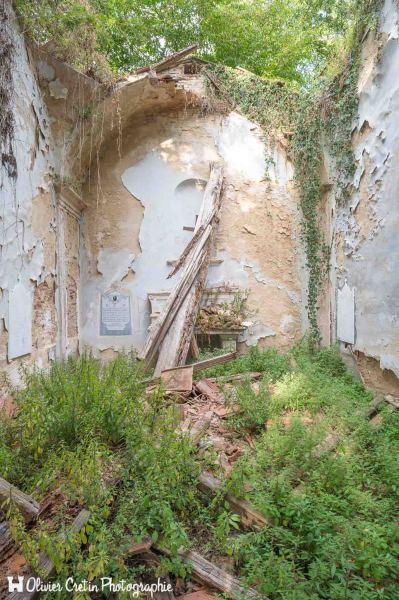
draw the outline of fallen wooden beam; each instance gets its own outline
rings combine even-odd
[[[254,508],[248,501],[242,500],[229,493],[225,493],[225,498],[233,512],[239,515],[241,519],[241,523],[244,528],[255,528],[260,529],[267,525],[273,525],[272,521]],[[205,472],[199,476],[199,486],[202,492],[208,495],[216,495],[222,488],[223,482],[209,473]]]
[[[237,358],[237,352],[233,352],[214,357],[197,362],[192,364],[194,373],[201,371],[214,366],[228,362]]]
[[[37,518],[40,510],[40,506],[31,496],[27,495],[8,482],[4,479],[0,477],[0,504],[4,506],[9,501],[15,504],[22,514],[26,522],[29,522]]]
[[[385,401],[387,402],[394,407],[394,408],[399,409],[399,399],[394,397],[391,395],[386,395],[385,397]]]
[[[205,415],[194,423],[193,427],[189,431],[191,441],[194,446],[198,445],[205,433],[209,428],[211,424],[211,417]]]
[[[191,364],[187,366],[173,368],[162,371],[161,376],[161,380],[165,387],[166,391],[173,392],[182,392],[191,391],[193,384],[193,368]]]
[[[194,373],[214,366],[218,364],[222,364],[228,362],[237,358],[237,352],[232,352],[227,354],[226,354],[196,362],[191,364]],[[148,378],[139,382],[148,386],[152,385],[160,381],[160,377],[154,377]]]
[[[5,520],[0,523],[0,566],[14,553],[16,548],[16,544],[11,534],[10,526],[8,522]]]
[[[335,433],[331,433],[319,444],[312,450],[311,454],[312,458],[316,458],[316,459],[320,458],[325,454],[332,451],[338,446],[341,436]]]
[[[183,58],[198,49],[198,44],[192,44],[187,47],[168,56],[161,61],[153,65],[148,65],[140,68],[136,70],[136,74],[139,74],[151,71],[155,71],[157,73],[172,67],[176,64]]]
[[[168,299],[163,313],[158,317],[157,321],[153,324],[146,341],[145,346],[139,357],[144,359],[149,367],[154,361],[159,348],[163,341],[178,312],[197,276],[198,270],[202,265],[206,257],[204,249],[213,228],[209,225],[203,236],[193,251],[190,262],[178,283],[172,291]],[[156,372],[156,377],[161,373]],[[169,365],[173,367],[179,365]]]
[[[144,537],[142,541],[137,543],[133,543],[130,547],[127,553],[128,556],[134,556],[142,554],[147,552],[151,549],[152,545],[152,540],[148,537]]]
[[[147,364],[151,364],[158,351],[158,357],[154,375],[159,375],[163,370],[185,364],[194,329],[211,257],[212,246],[215,233],[215,227],[221,204],[221,193],[223,178],[223,168],[221,164],[213,164],[211,168],[209,179],[204,192],[201,206],[195,226],[194,236],[187,246],[170,276],[174,275],[183,266],[183,275],[169,296],[163,313],[153,325],[153,329],[149,334],[144,353]]]
[[[217,590],[233,600],[269,600],[251,588],[244,587],[238,580],[228,573],[216,566],[196,552],[180,550],[178,554],[182,561],[186,563],[191,569],[191,575],[194,580],[209,588]],[[171,552],[163,548],[158,550],[167,556],[171,556]]]
[[[336,449],[339,444],[341,438],[340,434],[336,433],[330,433],[319,445],[315,447],[311,454],[312,458],[321,458],[323,455]],[[384,403],[384,397],[378,394],[367,406],[365,409],[360,410],[357,414],[367,419],[370,419],[376,415],[381,407]]]
[[[90,512],[83,508],[74,520],[66,533],[61,533],[61,538],[65,540],[71,535],[79,533],[89,520],[91,516]],[[30,578],[35,576],[32,573],[24,576],[24,590],[21,592],[13,592],[8,595],[8,600],[30,600],[38,596],[39,592],[35,590],[30,592],[26,588],[26,583]],[[44,574],[46,579],[52,577],[55,573],[55,568],[54,564],[49,556],[48,557],[43,551],[39,556],[39,564],[38,571]]]
[[[220,390],[217,385],[213,382],[205,378],[199,381],[194,384],[196,390],[202,394],[208,397],[211,401],[216,402],[220,400],[222,394]]]
[[[372,418],[380,409],[382,405],[383,405],[385,401],[384,397],[380,394],[378,394],[368,405],[364,410],[359,413],[361,415],[368,419]]]
[[[247,380],[256,381],[262,378],[264,374],[263,372],[244,372],[244,373],[233,375],[223,375],[221,376],[208,378],[208,382],[209,381],[216,383],[225,383],[245,381]]]

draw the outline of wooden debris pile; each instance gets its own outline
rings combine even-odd
[[[231,304],[217,304],[213,305],[201,307],[197,317],[196,326],[199,330],[205,333],[210,330],[220,329],[227,330],[231,329],[234,330],[243,328],[243,316],[237,312]]]
[[[172,277],[181,270],[180,277],[170,294],[163,311],[151,328],[143,350],[140,356],[149,366],[155,364],[155,376],[159,376],[163,370],[185,364],[193,334],[196,319],[210,261],[221,202],[221,193],[223,178],[223,167],[219,164],[213,164],[211,168],[209,179],[203,195],[203,200],[194,230],[194,234],[168,277]]]

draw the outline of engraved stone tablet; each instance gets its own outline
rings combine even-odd
[[[350,289],[346,281],[342,289],[338,289],[337,296],[337,336],[338,340],[351,344],[355,344],[355,302],[354,289]]]
[[[130,299],[129,295],[114,291],[101,295],[101,312],[100,335],[106,336],[117,335],[131,335],[132,331],[130,305]]]
[[[32,303],[33,305],[32,292],[28,286],[18,282],[14,288],[10,291],[9,298],[9,316],[8,327],[9,331],[8,356],[9,360],[31,353],[32,351]]]

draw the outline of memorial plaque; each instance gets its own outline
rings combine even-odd
[[[131,335],[132,331],[130,304],[130,296],[119,292],[109,292],[101,296],[101,312],[100,335],[106,336]]]
[[[24,285],[19,281],[14,288],[10,291],[9,298],[8,331],[9,329],[8,352],[8,359],[10,360],[28,354],[32,352],[32,311],[33,301],[32,292],[28,284]]]

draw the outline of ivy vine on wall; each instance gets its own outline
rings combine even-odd
[[[15,178],[17,175],[17,165],[13,150],[14,128],[15,126],[13,108],[12,104],[13,100],[13,80],[12,73],[13,69],[14,47],[10,24],[11,14],[11,5],[5,1],[0,7],[0,148],[1,166],[6,169],[9,176]]]
[[[319,209],[322,193],[321,176],[325,145],[332,160],[334,191],[337,203],[344,203],[349,194],[356,166],[352,146],[352,134],[356,121],[358,106],[357,84],[359,75],[361,44],[366,31],[377,27],[382,0],[359,0],[356,16],[344,56],[340,56],[340,68],[334,75],[323,79],[318,78],[315,85],[302,89],[291,82],[262,78],[242,69],[233,69],[221,66],[209,65],[207,69],[212,74],[211,81],[217,84],[216,93],[249,118],[259,123],[271,143],[282,136],[288,144],[288,153],[293,162],[302,216],[302,236],[308,271],[307,310],[311,340],[317,345],[321,340],[318,325],[318,304],[322,283],[329,270],[329,248],[324,242],[319,220]]]

